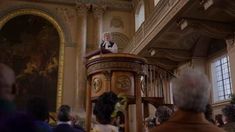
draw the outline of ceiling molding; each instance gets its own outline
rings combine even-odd
[[[17,1],[21,1],[41,3],[58,4],[65,5],[76,6],[82,4],[86,4],[88,6],[92,5],[95,6],[100,6],[104,7],[108,9],[115,10],[122,10],[131,11],[133,9],[132,2],[130,1],[125,1],[119,0],[121,1],[115,0],[15,0]]]
[[[183,61],[187,60],[191,58],[192,54],[190,50],[183,50],[171,49],[157,48],[153,48],[155,51],[155,55],[152,56],[155,57],[159,57],[166,58],[173,61]]]
[[[227,37],[232,35],[234,31],[234,29],[230,27],[233,27],[233,25],[229,23],[225,23],[214,21],[205,20],[192,18],[181,18],[180,22],[179,20],[179,25],[181,29],[181,30],[185,30],[187,28],[193,28],[194,30],[199,32],[203,35],[208,36],[214,38],[223,39]]]
[[[145,57],[147,60],[149,65],[150,64],[156,65],[164,69],[170,70],[171,69],[175,69],[178,65],[178,63],[174,61],[173,61],[163,58],[153,57],[155,58],[151,57]]]

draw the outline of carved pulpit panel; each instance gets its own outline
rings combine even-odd
[[[134,95],[134,77],[132,73],[130,72],[113,72],[112,75],[112,83],[111,83],[113,87],[112,86],[112,91],[116,93],[122,93],[128,95]]]
[[[107,92],[107,87],[105,75],[101,74],[97,74],[93,76],[92,75],[91,86],[91,97],[97,97],[104,93],[106,90]]]

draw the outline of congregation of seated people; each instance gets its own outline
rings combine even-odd
[[[59,108],[57,116],[58,120],[56,125],[54,126],[49,125],[49,111],[47,102],[44,98],[40,97],[34,97],[30,99],[29,100],[25,109],[25,110],[18,111],[14,103],[14,90],[15,76],[14,72],[11,68],[4,64],[0,64],[0,132],[84,132],[84,129],[76,123],[75,119],[71,113],[71,108],[67,105],[63,105]]]
[[[191,69],[187,69],[179,76],[173,80],[173,94],[174,106],[177,110],[167,107],[169,106],[159,106],[156,110],[156,117],[154,121],[155,125],[150,125],[152,126],[145,129],[143,125],[143,131],[158,132],[171,132],[169,131],[180,132],[235,132],[235,104],[232,103],[227,105],[222,109],[221,114],[217,114],[213,119],[213,114],[212,107],[209,103],[209,97],[210,85],[206,76],[198,71]],[[67,105],[62,105],[57,112],[57,122],[55,126],[49,125],[49,111],[47,101],[41,97],[34,97],[29,100],[24,111],[18,111],[14,104],[14,89],[15,77],[14,72],[11,68],[4,64],[0,64],[0,131],[3,132],[76,132],[83,132],[84,130],[80,125],[76,123],[72,114],[72,108]],[[90,131],[95,132],[117,132],[124,131],[120,124],[120,118],[116,115],[120,115],[120,111],[116,111],[116,107],[120,100],[116,94],[112,92],[106,92],[99,96],[95,103],[93,113],[96,118],[96,123]]]

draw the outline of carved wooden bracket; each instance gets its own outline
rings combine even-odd
[[[181,28],[181,30],[183,30],[187,28],[192,28],[196,31],[198,31],[203,35],[208,36],[214,38],[223,39],[229,36],[233,35],[234,30],[233,25],[229,23],[225,23],[213,21],[202,20],[190,18],[183,18],[179,21],[179,25]]]
[[[203,5],[204,9],[205,10],[206,10],[214,4],[214,0],[200,0],[200,4]]]
[[[227,49],[229,51],[234,47],[235,43],[235,31],[233,35],[234,36],[231,36],[226,39]]]
[[[163,56],[168,59],[170,60],[177,61],[183,61],[191,58],[192,54],[190,51],[186,50],[171,49],[161,48],[150,48],[154,50],[155,54],[152,56],[159,57],[163,57]]]
[[[112,76],[112,72],[109,70],[107,71],[103,71],[104,76],[105,74],[105,79],[108,81],[110,81]]]

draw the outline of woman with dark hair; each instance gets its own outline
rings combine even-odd
[[[115,106],[118,101],[118,98],[116,94],[112,92],[107,92],[105,93],[104,93],[100,96],[99,97],[95,103],[95,106],[93,112],[96,117],[97,122],[98,122],[93,129],[94,132],[118,132],[118,128],[113,125],[114,124],[113,121],[114,121],[112,115],[115,110]]]
[[[230,105],[226,105],[225,108],[222,109],[222,112],[224,117],[224,121],[226,122],[224,126],[223,127],[224,130],[228,132],[235,132],[235,105],[233,104],[228,104]]]
[[[222,118],[222,114],[217,114],[215,117],[215,121],[217,126],[219,127],[223,127],[224,123]]]

